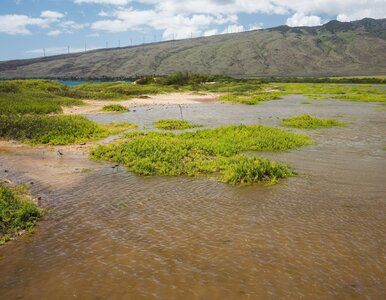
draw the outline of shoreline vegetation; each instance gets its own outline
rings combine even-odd
[[[38,144],[59,145],[65,145],[79,143],[101,139],[113,134],[117,134],[129,129],[138,127],[131,123],[120,123],[98,124],[82,116],[67,116],[59,115],[55,116],[17,115],[5,116],[0,114],[0,137],[3,139],[20,141],[34,145]]]
[[[20,141],[31,144],[66,145],[98,140],[109,136],[137,128],[136,124],[126,123],[98,124],[80,115],[63,115],[63,109],[68,110],[74,107],[87,107],[90,100],[102,104],[98,107],[108,113],[127,112],[131,101],[141,100],[141,105],[147,102],[151,103],[155,94],[161,97],[170,94],[188,93],[198,99],[204,95],[217,95],[217,101],[253,105],[266,101],[277,100],[289,95],[304,95],[309,101],[319,100],[386,103],[386,89],[381,84],[385,84],[386,76],[375,77],[317,78],[271,78],[237,79],[223,76],[192,74],[180,72],[167,76],[142,76],[132,83],[123,82],[87,83],[72,87],[51,80],[18,80],[0,81],[0,139]],[[275,182],[279,179],[293,174],[289,167],[261,158],[245,156],[244,151],[285,151],[312,144],[308,136],[294,135],[283,130],[256,125],[244,126],[238,127],[227,126],[211,130],[199,130],[177,134],[169,132],[127,132],[120,142],[97,147],[91,154],[94,158],[113,161],[127,166],[129,170],[145,175],[183,175],[194,176],[209,175],[229,184],[247,184],[259,181]],[[300,128],[317,128],[331,126],[343,126],[343,123],[335,120],[320,120],[310,116],[299,116],[297,118],[283,120],[283,125]],[[179,120],[160,120],[153,125],[161,130],[181,130],[200,126]],[[288,142],[298,140],[294,145]],[[224,147],[225,142],[232,146]],[[266,134],[274,130],[275,134]],[[238,141],[241,136],[245,141]],[[282,139],[274,135],[286,137]],[[157,157],[152,153],[160,153]]]
[[[38,207],[36,201],[30,196],[27,184],[15,184],[5,179],[0,179],[0,246],[26,232],[32,232],[33,228],[42,216],[42,210]]]

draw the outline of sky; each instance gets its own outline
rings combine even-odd
[[[386,18],[386,0],[20,0],[0,0],[0,61],[7,60],[47,56],[70,52],[71,53],[101,48],[120,47],[176,39],[183,39],[274,27],[282,25],[295,26],[312,26],[321,25],[331,20],[336,20],[344,22],[358,20],[366,17],[377,18]]]

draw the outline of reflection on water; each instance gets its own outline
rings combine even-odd
[[[273,101],[257,106],[207,104],[184,107],[185,118],[209,127],[225,124],[258,123],[277,126],[279,117],[303,113],[311,113],[320,116],[344,115],[340,119],[349,123],[348,127],[312,131],[311,135],[317,141],[317,145],[286,153],[265,155],[290,164],[299,172],[299,176],[282,181],[276,186],[231,187],[218,182],[204,179],[152,177],[146,179],[127,172],[122,168],[114,170],[109,163],[92,162],[81,155],[66,153],[61,159],[52,152],[43,153],[39,150],[21,148],[10,152],[0,148],[0,167],[9,169],[8,178],[18,181],[34,181],[31,192],[42,197],[42,204],[49,212],[34,234],[16,241],[0,249],[0,298],[48,299],[52,298],[109,299],[372,299],[382,299],[385,292],[385,193],[386,151],[384,151],[386,126],[384,112],[373,110],[371,104],[356,103],[326,102],[327,106],[301,105],[301,98],[291,97],[284,101]],[[136,108],[136,112],[122,115],[114,115],[114,119],[133,121],[149,128],[153,120],[163,117],[178,118],[179,111],[172,106],[155,108]],[[101,122],[109,121],[107,115],[89,116]]]

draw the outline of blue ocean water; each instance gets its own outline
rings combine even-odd
[[[79,80],[80,81],[63,80],[60,80],[59,82],[66,85],[71,87],[76,86],[82,84],[88,83],[89,84],[96,84],[108,82],[113,82],[111,81],[86,81],[88,80],[83,81]],[[131,81],[118,81],[120,82],[131,83]]]
[[[81,84],[90,83],[102,83],[102,81],[74,81],[60,80],[62,81],[58,81],[61,83],[71,87],[76,86]]]

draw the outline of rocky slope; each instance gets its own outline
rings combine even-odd
[[[320,76],[343,75],[367,75],[386,74],[386,19],[367,19],[346,23],[332,21],[322,26],[312,27],[291,27],[284,26],[268,29],[183,40],[172,41],[121,48],[104,49],[74,54],[53,56],[44,58],[0,62],[0,78],[81,78],[85,79],[96,78],[130,78],[145,74],[163,75],[178,71],[187,71],[192,73],[221,74],[246,77],[255,76]]]

